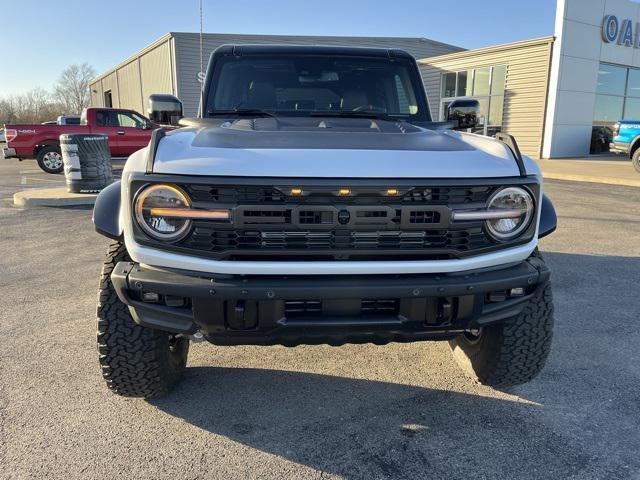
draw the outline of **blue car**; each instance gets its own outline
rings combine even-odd
[[[610,151],[627,155],[631,158],[634,167],[640,174],[640,121],[621,120],[614,125],[613,132],[613,139],[610,145]]]

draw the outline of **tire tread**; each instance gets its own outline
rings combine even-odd
[[[168,334],[138,325],[132,318],[128,308],[118,297],[113,287],[110,276],[117,262],[129,260],[125,246],[119,242],[113,242],[108,249],[100,278],[97,313],[98,325],[97,342],[102,375],[110,389],[116,394],[128,397],[140,397],[151,398],[165,394],[180,377],[186,363],[188,348],[188,339],[182,339],[179,354],[183,356],[178,366],[169,364]]]

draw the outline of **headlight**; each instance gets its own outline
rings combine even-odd
[[[143,188],[136,197],[134,208],[136,220],[145,233],[155,239],[171,242],[181,239],[190,229],[193,219],[209,221],[230,221],[232,216],[230,209],[208,209],[192,208],[189,197],[177,186],[162,184],[157,184]]]
[[[485,223],[489,232],[496,240],[503,241],[511,240],[521,234],[529,225],[533,216],[534,208],[533,200],[531,195],[527,190],[517,187],[510,187],[497,191],[490,199],[487,206],[487,213],[495,215],[495,218],[487,218]]]
[[[189,229],[191,225],[190,217],[182,214],[186,210],[190,209],[191,205],[189,198],[178,188],[170,185],[158,184],[144,188],[138,195],[135,202],[135,215],[138,223],[145,233],[155,239],[166,241],[175,241],[181,238]]]

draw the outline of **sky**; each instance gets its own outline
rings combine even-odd
[[[203,0],[204,32],[229,33],[424,37],[470,49],[553,34],[556,0],[517,1],[509,0],[383,0]],[[199,0],[0,0],[0,97],[24,92],[38,86],[49,89],[54,85],[61,71],[70,64],[87,62],[100,73],[116,65],[167,32],[199,32]]]

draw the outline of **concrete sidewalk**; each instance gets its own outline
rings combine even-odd
[[[54,207],[83,206],[93,206],[97,197],[97,193],[91,193],[83,194],[67,192],[66,187],[59,187],[57,188],[35,189],[30,189],[18,192],[13,195],[13,202],[15,206],[22,207],[41,207],[45,206]]]
[[[557,159],[549,160],[535,159],[542,171],[544,178],[562,180],[640,187],[640,174],[633,167],[629,159],[621,155],[613,155],[609,156],[594,156],[576,159]]]

